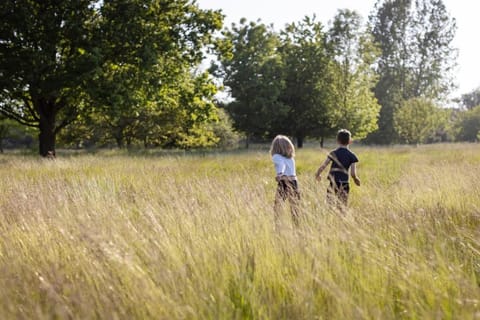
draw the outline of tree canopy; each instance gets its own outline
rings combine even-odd
[[[174,82],[195,78],[193,92],[206,91],[201,86],[211,87],[210,79],[205,76],[195,77],[191,71],[203,58],[203,49],[213,41],[212,34],[222,26],[222,16],[218,11],[204,10],[186,0],[158,0],[52,1],[4,0],[0,7],[0,112],[25,125],[39,128],[40,155],[55,151],[55,140],[57,133],[79,116],[94,111],[115,129],[124,130],[126,125],[152,115],[147,107],[155,109],[153,113],[163,113],[163,109],[180,108],[179,114],[200,110],[209,117],[213,105],[199,101],[212,95],[202,95],[200,100],[197,94],[178,94],[178,90],[170,90]],[[181,125],[190,124],[185,131],[195,130],[191,120],[204,118],[195,115]],[[119,134],[118,139],[124,138]]]
[[[325,31],[323,25],[313,17],[306,16],[302,21],[290,23],[278,32],[259,22],[247,24],[245,20],[224,31],[220,47],[219,64],[215,66],[216,74],[223,78],[225,86],[229,88],[233,101],[226,105],[238,129],[246,132],[248,136],[269,137],[279,133],[287,134],[296,138],[298,146],[302,147],[305,137],[323,138],[332,134],[341,127],[346,126],[353,128],[361,139],[375,129],[379,107],[371,90],[376,83],[376,76],[372,67],[378,54],[371,40],[366,33],[355,31],[357,26],[349,24],[360,23],[357,15],[351,20],[346,20],[341,26],[339,21],[330,31]],[[348,32],[356,32],[352,37]],[[339,20],[345,16],[338,15]],[[348,45],[350,50],[345,53]]]
[[[268,135],[276,124],[274,120],[282,117],[282,109],[279,103],[279,97],[285,87],[284,81],[282,77],[283,62],[278,50],[280,43],[279,36],[268,26],[259,22],[248,22],[244,18],[238,25],[233,24],[230,29],[223,30],[223,39],[218,43],[219,63],[212,67],[214,74],[223,79],[224,85],[228,87],[233,101],[225,106],[231,115],[237,128],[247,134],[247,144],[251,136],[262,137]]]
[[[469,110],[474,108],[478,106],[480,106],[480,88],[475,89],[470,92],[461,95],[460,102],[462,107],[463,107]]]
[[[357,12],[346,9],[339,10],[328,33],[329,39],[334,51],[334,60],[336,68],[335,83],[336,106],[335,111],[335,122],[337,128],[348,128],[353,132],[356,139],[362,139],[378,128],[377,121],[380,107],[374,94],[373,89],[377,83],[378,77],[373,67],[377,61],[380,51],[374,43],[369,30],[362,26],[362,18]]]
[[[401,107],[403,102],[412,98],[420,97],[437,101],[442,101],[452,89],[453,85],[451,73],[456,61],[456,50],[451,46],[456,30],[455,20],[450,17],[442,0],[378,0],[373,13],[370,17],[370,23],[374,40],[382,51],[376,68],[380,78],[375,88],[375,94],[381,106],[379,122],[379,130],[371,136],[371,141],[379,143],[390,143],[395,141],[398,137],[394,129],[393,116],[397,108]]]

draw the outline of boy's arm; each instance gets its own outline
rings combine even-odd
[[[351,175],[354,180],[355,184],[358,186],[360,186],[360,180],[357,175],[356,168],[356,163],[352,163],[351,166]]]
[[[321,179],[321,174],[323,171],[329,164],[332,160],[328,157],[327,158],[321,165],[318,169],[315,176],[318,181],[322,180]]]

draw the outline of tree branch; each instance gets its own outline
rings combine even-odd
[[[26,119],[26,118],[21,116],[21,115],[16,114],[15,112],[3,109],[0,109],[0,113],[6,116],[6,117],[16,121],[23,125],[38,128],[39,126],[37,122],[36,124],[36,121],[30,119]]]
[[[57,126],[56,127],[54,131],[56,135],[61,129],[62,129],[66,127],[67,125],[71,123],[78,117],[79,113],[78,111],[71,107],[70,112],[68,112],[65,116],[65,117],[61,123]],[[56,112],[66,106],[66,102],[62,99],[63,100],[58,103],[59,107],[57,109],[56,107]]]
[[[38,121],[40,120],[35,111],[28,100],[29,99],[23,98],[24,103],[27,108],[35,120]]]
[[[76,114],[66,118],[55,128],[54,133],[56,134],[62,129],[66,127],[67,125],[71,123],[77,118],[77,114]]]

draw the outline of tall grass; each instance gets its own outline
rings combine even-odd
[[[282,218],[281,227],[276,229],[273,219],[273,201],[275,189],[272,164],[266,152],[187,156],[82,155],[50,161],[17,155],[0,155],[0,319],[69,319],[344,319],[480,319],[480,145],[438,145],[428,147],[354,148],[361,161],[359,170],[363,185],[352,189],[349,212],[342,214],[325,205],[326,182],[314,182],[314,172],[325,156],[325,151],[311,149],[297,150],[297,164],[302,194],[302,223],[296,229],[286,212]]]

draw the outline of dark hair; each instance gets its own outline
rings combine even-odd
[[[344,129],[342,129],[338,131],[337,136],[337,140],[340,144],[344,145],[348,145],[350,142],[351,138],[351,134],[348,130]]]

